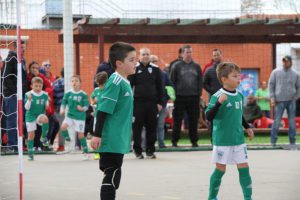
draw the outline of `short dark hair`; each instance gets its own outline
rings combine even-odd
[[[36,83],[44,84],[43,83],[43,79],[39,77],[33,77],[31,81],[31,84]]]
[[[108,79],[108,74],[104,71],[97,73],[95,78],[95,82],[99,85],[104,85]]]
[[[212,50],[214,51],[212,52],[214,52],[218,51],[221,55],[222,53],[222,51],[220,49],[216,48]]]
[[[224,77],[228,78],[228,75],[234,71],[239,72],[239,74],[241,70],[240,70],[239,66],[234,63],[230,62],[224,62],[220,63],[217,67],[216,72],[217,70],[217,76],[220,83],[223,84],[221,78]]]
[[[35,61],[33,61],[29,64],[28,69],[30,70],[33,64],[34,65],[35,64],[40,65]]]
[[[184,53],[185,49],[189,49],[193,48],[189,45],[185,45],[180,49],[182,49],[182,53]]]
[[[64,67],[62,67],[60,71],[61,78],[62,77],[64,77]]]
[[[113,69],[115,70],[117,69],[116,62],[118,60],[123,62],[129,52],[136,51],[134,47],[131,45],[127,43],[121,42],[116,42],[110,47],[109,52],[109,60]]]

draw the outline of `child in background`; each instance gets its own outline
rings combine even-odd
[[[221,182],[222,177],[225,173],[227,163],[228,164],[236,164],[238,169],[240,184],[242,188],[244,196],[244,200],[252,200],[252,180],[249,171],[247,149],[244,139],[244,132],[243,127],[245,128],[250,140],[250,142],[255,135],[249,125],[243,117],[243,95],[236,90],[240,83],[240,68],[234,63],[225,62],[219,64],[217,68],[217,75],[220,82],[224,87],[220,89],[211,97],[207,110],[206,108],[206,116],[209,121],[213,121],[213,150],[212,161],[216,164],[216,168],[210,178],[210,184],[208,200],[217,200],[217,196]]]
[[[41,141],[43,145],[44,146],[48,146],[47,134],[49,129],[48,119],[46,115],[45,114],[46,110],[49,105],[49,97],[47,93],[43,91],[42,92],[43,84],[43,80],[39,77],[34,77],[31,81],[31,86],[32,90],[26,93],[25,96],[25,107],[26,111],[25,118],[26,126],[28,134],[28,138],[27,145],[29,158],[30,162],[34,160],[34,153],[33,146],[35,134],[35,132],[37,128],[37,124],[41,126],[42,126],[42,134]]]
[[[130,83],[127,79],[127,76],[135,73],[136,59],[136,52],[134,47],[129,44],[121,42],[116,42],[109,48],[109,59],[113,68],[117,71],[113,74],[112,74],[105,85],[101,98],[98,112],[97,113],[97,119],[95,131],[95,134],[91,141],[91,147],[101,153],[100,154],[99,168],[104,172],[100,193],[100,200],[114,200],[116,195],[116,191],[119,187],[121,178],[121,170],[124,154],[129,153],[130,151],[133,109],[133,94]]]
[[[68,111],[66,116],[62,124],[61,129],[61,133],[66,141],[70,142],[71,140],[68,130],[68,128],[74,128],[78,135],[81,144],[83,149],[84,160],[88,160],[88,150],[87,141],[84,136],[85,124],[86,115],[85,111],[87,110],[89,105],[88,98],[87,94],[81,90],[81,78],[77,75],[71,76],[71,83],[72,89],[65,93],[62,102],[60,111],[60,115],[63,115],[65,112],[66,106],[68,106]],[[73,141],[69,144],[69,148],[63,153],[67,153],[71,151],[74,147],[75,143],[75,135],[73,132],[72,139]]]
[[[91,95],[91,104],[96,107],[94,107],[94,117],[93,132],[95,132],[95,128],[96,122],[97,111],[99,110],[100,101],[103,90],[106,82],[108,78],[108,77],[107,73],[103,71],[96,74],[95,81],[98,86],[99,87],[96,87]],[[94,160],[98,160],[100,159],[100,155],[97,151],[94,156]]]

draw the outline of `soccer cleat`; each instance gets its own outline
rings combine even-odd
[[[140,159],[144,159],[144,157],[142,153],[135,153],[136,158]]]
[[[43,138],[41,138],[40,141],[41,141],[43,146],[45,147],[49,146],[49,143],[47,138],[45,137]]]
[[[89,155],[87,153],[83,153],[83,161],[88,161],[89,159]]]
[[[99,153],[95,153],[94,156],[94,160],[99,160],[100,158],[100,154]]]
[[[28,157],[29,155],[28,160],[29,161],[34,161],[34,157],[31,153],[31,156],[29,153]]]

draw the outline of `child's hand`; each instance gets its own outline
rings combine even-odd
[[[27,97],[30,102],[32,99],[32,98],[31,94],[28,94]]]
[[[77,110],[81,112],[83,111],[83,107],[79,105],[77,105]]]
[[[60,110],[59,114],[62,115],[66,114],[65,113],[65,110],[63,109],[64,110]]]
[[[254,133],[252,129],[253,128],[250,128],[246,129],[246,131],[249,137],[249,140],[252,141],[254,137]]]
[[[93,150],[95,150],[99,148],[101,144],[101,138],[99,137],[92,137],[91,142],[91,146]]]
[[[224,101],[228,100],[227,99],[227,95],[225,94],[221,94],[218,100],[221,105]]]

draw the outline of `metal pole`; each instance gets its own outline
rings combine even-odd
[[[64,51],[64,66],[65,86],[65,91],[67,91],[71,89],[70,82],[71,76],[74,75],[74,58],[73,53],[74,55],[73,48],[73,27],[72,8],[72,0],[64,0],[63,23],[63,31]]]

